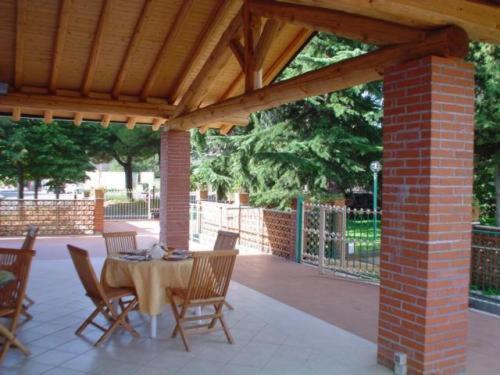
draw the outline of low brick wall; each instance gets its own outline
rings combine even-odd
[[[482,290],[493,289],[500,292],[500,228],[483,226],[474,226],[473,230],[471,260],[471,285],[476,287]]]
[[[46,235],[92,234],[94,231],[94,222],[95,200],[90,199],[86,200],[0,200],[0,236],[20,236],[24,235],[29,224],[34,224],[39,226],[39,234]]]
[[[295,211],[283,211],[243,206],[237,206],[206,201],[201,201],[201,223],[200,228],[201,242],[208,243],[214,243],[218,230],[228,230],[240,233],[238,248],[248,250],[254,250],[272,254],[292,259],[294,258],[295,244]]]

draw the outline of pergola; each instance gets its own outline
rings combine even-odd
[[[393,366],[394,352],[406,352],[411,373],[459,373],[464,370],[470,240],[474,112],[473,67],[463,61],[470,39],[499,43],[500,39],[500,7],[492,0],[220,0],[5,0],[0,2],[0,82],[9,89],[0,95],[0,113],[18,120],[22,117],[41,117],[49,124],[53,119],[71,119],[77,127],[84,121],[121,122],[131,129],[137,124],[151,124],[153,130],[162,129],[161,238],[173,246],[188,246],[190,144],[187,130],[216,128],[226,135],[234,125],[246,125],[250,113],[308,97],[384,79],[384,153],[383,220],[378,360],[382,365]],[[317,30],[379,46],[374,51],[279,83],[272,82]]]

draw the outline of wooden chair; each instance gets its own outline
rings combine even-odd
[[[176,321],[176,325],[172,335],[174,338],[179,333],[187,351],[191,351],[187,338],[187,334],[193,330],[202,330],[202,332],[207,332],[214,331],[217,320],[219,321],[229,343],[233,343],[234,341],[226,324],[222,311],[234,267],[235,262],[238,251],[234,250],[223,250],[215,252],[193,252],[193,265],[187,289],[175,288],[167,288],[167,293],[173,312]],[[198,316],[186,316],[188,309],[197,306],[212,306],[215,312]],[[196,324],[188,324],[192,321],[208,320],[208,323]]]
[[[96,308],[77,330],[75,334],[80,335],[85,329],[90,324],[104,332],[103,334],[94,345],[98,346],[103,342],[120,326],[124,328],[134,336],[139,338],[139,334],[128,322],[128,313],[138,305],[137,297],[134,290],[130,288],[113,288],[102,285],[98,280],[96,276],[87,251],[68,244],[67,246],[79,277],[86,291],[86,295],[92,300]],[[93,320],[100,314],[111,324],[107,329]],[[118,302],[122,313],[118,313],[113,303]],[[127,302],[123,300],[124,297],[134,297]]]
[[[15,276],[15,280],[8,284],[0,288],[0,317],[10,319],[10,324],[7,326],[0,324],[0,335],[5,338],[0,354],[0,362],[2,361],[11,345],[13,345],[20,349],[26,355],[30,355],[29,351],[15,336],[19,317],[23,310],[23,305],[32,259],[36,252],[32,250],[6,249],[0,249],[0,270],[9,271]]]
[[[34,245],[39,229],[39,227],[31,223],[28,227],[25,239],[22,245],[21,249],[28,250],[33,250]],[[32,319],[32,317],[27,311],[28,308],[36,302],[27,295],[25,295],[25,304],[23,305],[23,309],[22,314],[25,315],[27,319]]]
[[[225,231],[219,230],[217,236],[213,249],[214,251],[223,250],[234,250],[236,247],[236,243],[239,237],[239,234],[234,232]]]
[[[239,237],[238,233],[226,231],[219,230],[217,236],[213,249],[214,251],[227,250],[233,250],[236,248],[236,244]],[[231,310],[234,310],[234,308],[231,304],[226,301],[224,305]]]
[[[123,232],[108,232],[103,233],[103,237],[105,241],[107,253],[108,256],[117,255],[121,252],[137,252],[137,242],[136,238],[137,234],[135,231],[127,231]]]

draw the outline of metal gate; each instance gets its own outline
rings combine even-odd
[[[144,190],[124,190],[106,190],[104,197],[104,207],[105,211],[104,218],[109,220],[158,219],[159,217],[160,198],[158,189]]]

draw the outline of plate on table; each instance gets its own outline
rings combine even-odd
[[[176,261],[185,260],[189,258],[188,254],[187,253],[181,254],[176,254],[172,253],[163,257],[164,260],[171,261]]]
[[[149,255],[145,255],[136,254],[132,255],[121,255],[120,258],[124,260],[133,261],[147,261],[151,260],[151,257]]]

